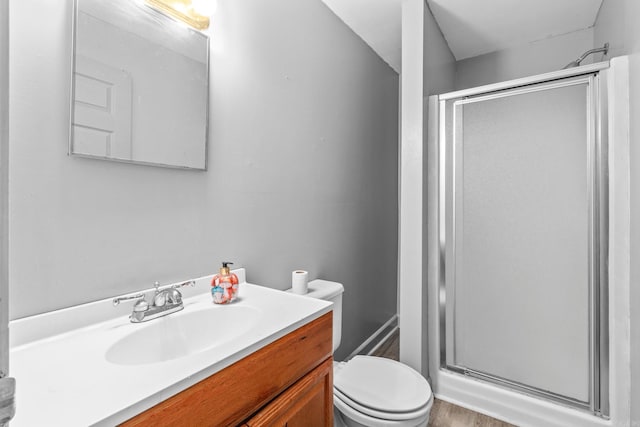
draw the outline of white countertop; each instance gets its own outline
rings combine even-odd
[[[251,328],[221,345],[168,361],[138,365],[120,365],[109,362],[105,356],[109,348],[121,338],[146,325],[196,310],[224,310],[229,306],[212,304],[209,288],[211,276],[196,279],[196,289],[186,289],[184,293],[184,310],[161,318],[138,324],[131,323],[128,318],[133,303],[123,303],[115,309],[109,299],[10,322],[11,342],[11,374],[17,381],[15,418],[11,423],[11,427],[56,426],[110,426],[122,422],[191,386],[331,310],[331,303],[246,283],[244,270],[236,270],[240,280],[239,300],[230,305],[253,307],[260,309],[260,318]]]

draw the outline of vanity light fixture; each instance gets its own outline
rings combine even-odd
[[[210,23],[210,18],[215,8],[215,4],[214,0],[144,0],[145,4],[170,16],[173,18],[183,22],[192,27],[199,30],[204,30],[208,28]]]

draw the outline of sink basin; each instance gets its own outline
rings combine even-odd
[[[109,362],[120,365],[139,365],[164,362],[194,354],[223,344],[251,329],[258,321],[261,311],[253,307],[229,305],[231,306],[214,306],[192,311],[184,311],[166,316],[153,320],[146,324],[130,324],[135,330],[115,342],[106,352],[106,358]]]

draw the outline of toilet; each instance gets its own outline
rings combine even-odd
[[[433,401],[432,391],[426,379],[412,368],[399,362],[385,358],[359,355],[345,362],[334,362],[334,426],[339,427],[418,427],[427,426]],[[333,352],[338,348],[341,340],[342,302],[343,284],[322,280],[309,281],[307,296],[333,302]]]

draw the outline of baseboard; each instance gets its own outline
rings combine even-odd
[[[346,360],[349,360],[357,355],[369,355],[376,351],[398,328],[398,318],[397,314],[395,314],[386,322],[348,356]]]

